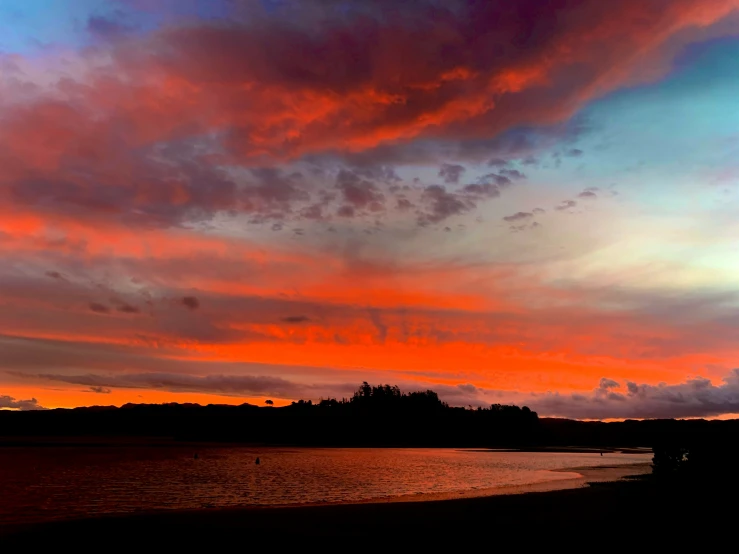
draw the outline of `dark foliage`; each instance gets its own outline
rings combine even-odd
[[[678,480],[684,483],[691,483],[705,486],[713,480],[721,480],[721,486],[734,485],[739,479],[736,470],[736,462],[739,457],[739,446],[734,435],[725,437],[724,440],[713,440],[702,437],[683,438],[680,442],[660,443],[654,447],[653,468],[653,474],[660,479],[669,482]]]
[[[539,439],[542,444],[557,445],[622,446],[644,446],[653,448],[653,474],[663,481],[693,481],[697,484],[713,479],[720,479],[724,485],[738,475],[733,466],[739,458],[739,420],[679,420],[665,419],[643,420],[629,420],[621,422],[585,422],[557,419],[540,419],[541,432]]]
[[[491,445],[522,446],[531,444],[537,433],[537,414],[526,407],[494,405],[488,408],[472,410],[447,406],[434,391],[402,393],[398,387],[388,385],[372,386],[364,382],[350,399],[324,399],[317,403],[301,400],[281,408],[261,408],[247,404],[238,406],[179,404],[128,404],[121,407],[98,407],[28,412],[0,412],[0,436],[144,436],[173,437],[180,440],[247,442],[251,443],[334,446],[487,446]]]
[[[654,447],[653,466],[653,473],[661,477],[674,476],[684,473],[687,466],[687,456],[688,452],[686,448],[674,445],[659,445]]]

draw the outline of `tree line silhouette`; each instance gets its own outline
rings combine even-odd
[[[95,407],[26,412],[0,412],[0,437],[38,436],[129,436],[170,437],[177,440],[238,442],[264,444],[328,446],[480,446],[496,444],[525,445],[534,437],[538,419],[537,414],[528,408],[495,404],[487,408],[469,409],[449,406],[432,390],[404,393],[396,386],[385,385],[373,386],[364,382],[349,399],[323,399],[318,402],[301,400],[284,407],[258,407],[247,403],[239,406],[183,404],[127,404],[121,407]]]
[[[527,407],[495,404],[485,408],[450,407],[432,390],[402,393],[397,386],[384,385],[373,386],[365,382],[347,399],[300,400],[284,407],[243,405],[151,404],[127,404],[119,408],[110,406],[23,412],[0,411],[0,444],[12,444],[14,437],[158,437],[186,441],[232,442],[271,445],[326,446],[448,447],[536,447],[577,446],[601,448],[624,447],[652,447],[655,452],[655,473],[665,475],[687,474],[718,463],[724,464],[736,459],[739,420],[719,421],[693,420],[629,420],[621,422],[590,422],[540,417]]]

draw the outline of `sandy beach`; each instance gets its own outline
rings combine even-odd
[[[109,544],[130,547],[157,543],[182,547],[222,541],[264,546],[305,541],[357,540],[380,536],[413,541],[452,541],[472,536],[492,541],[513,540],[523,545],[550,540],[555,536],[603,538],[612,533],[638,533],[644,538],[657,538],[660,527],[669,521],[671,525],[686,525],[681,531],[695,535],[703,522],[717,523],[725,514],[704,510],[693,493],[687,506],[684,491],[657,486],[651,479],[632,477],[649,471],[648,463],[629,466],[572,469],[579,477],[548,484],[561,490],[542,490],[543,484],[491,495],[482,490],[444,498],[397,499],[364,503],[265,508],[239,508],[158,512],[63,521],[4,530],[0,538],[7,546],[52,546],[64,544],[92,545]]]

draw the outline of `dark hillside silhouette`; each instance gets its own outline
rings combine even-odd
[[[318,446],[479,447],[513,447],[526,448],[576,446],[600,448],[625,447],[655,447],[655,471],[671,474],[679,468],[696,467],[738,459],[733,454],[739,433],[739,420],[721,421],[691,420],[629,420],[621,422],[588,422],[551,418],[540,418],[530,408],[495,404],[485,408],[472,409],[448,406],[432,391],[402,393],[396,385],[373,386],[364,382],[349,399],[302,400],[283,407],[243,405],[151,404],[127,404],[119,408],[110,406],[23,412],[0,411],[0,435],[3,444],[13,444],[13,437],[164,437],[182,441],[237,442],[259,444]]]

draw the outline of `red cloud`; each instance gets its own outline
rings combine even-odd
[[[417,2],[410,8],[387,10],[387,2],[376,0],[340,17],[331,3],[306,3],[306,9],[289,4],[304,20],[284,16],[251,18],[230,24],[205,22],[165,27],[146,36],[113,40],[110,52],[97,53],[85,74],[63,78],[49,91],[31,82],[9,88],[0,107],[0,164],[0,201],[47,215],[62,213],[75,218],[116,219],[127,225],[169,226],[212,217],[216,212],[246,212],[274,217],[302,210],[311,201],[302,180],[270,169],[237,178],[223,166],[258,167],[309,154],[360,151],[380,145],[397,145],[420,138],[490,137],[515,125],[551,123],[566,118],[587,100],[630,79],[635,65],[659,52],[661,44],[688,28],[713,24],[739,6],[739,0],[640,0],[564,2]],[[348,201],[346,215],[367,197],[370,213],[386,209],[381,195],[370,186],[342,190]]]
[[[257,158],[265,155],[280,158],[338,148],[358,151],[388,141],[402,141],[424,136],[487,136],[521,123],[548,123],[566,117],[584,101],[622,83],[637,62],[683,28],[714,23],[739,5],[735,0],[672,0],[622,0],[614,4],[595,0],[573,3],[526,0],[513,3],[500,1],[483,2],[415,3],[413,10],[388,10],[376,15],[370,10],[340,18],[329,12],[304,27],[283,18],[260,20],[254,25],[194,25],[166,29],[145,41],[122,47],[117,56],[122,67],[158,82],[160,99],[199,105],[198,123],[227,131],[226,143],[235,155]]]

